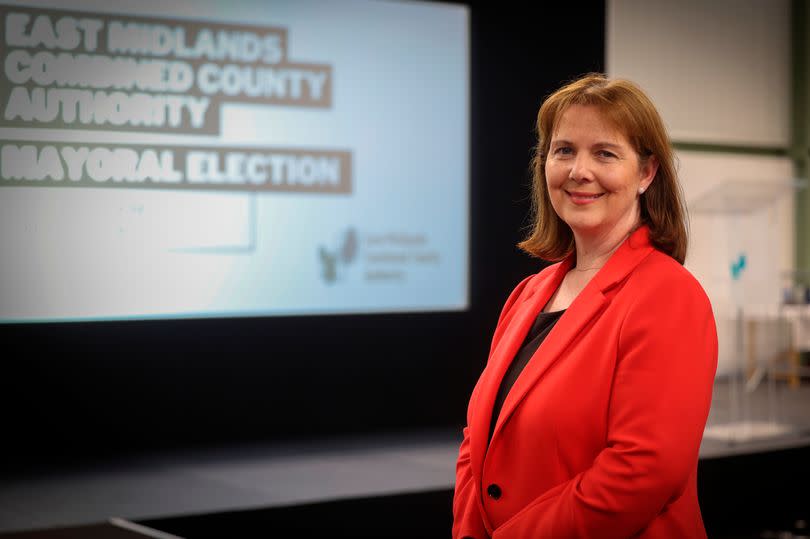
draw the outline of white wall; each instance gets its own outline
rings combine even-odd
[[[630,78],[644,87],[654,99],[666,120],[673,140],[769,146],[787,146],[790,134],[790,0],[609,0],[607,8],[607,38],[606,61],[609,74]]]

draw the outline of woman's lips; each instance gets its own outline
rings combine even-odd
[[[565,191],[571,199],[574,204],[581,205],[585,205],[590,204],[594,202],[604,195],[604,193],[593,193],[577,192]]]

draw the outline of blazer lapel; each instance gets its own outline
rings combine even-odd
[[[565,350],[581,333],[585,327],[607,302],[604,296],[599,290],[588,289],[593,281],[591,281],[564,313],[519,376],[507,396],[502,408],[492,437],[493,441],[497,437],[504,423],[509,417],[528,392],[549,368],[559,360]]]
[[[537,315],[556,290],[570,267],[573,260],[569,257],[561,262],[548,277],[541,282],[533,293],[518,306],[515,314],[509,320],[502,322],[508,324],[505,332],[493,350],[482,376],[480,387],[470,432],[471,440],[471,459],[474,471],[481,470],[487,447],[491,418],[495,400],[505,373],[523,342]]]
[[[621,281],[653,250],[649,243],[647,226],[642,226],[628,238],[574,300],[533,356],[509,392],[499,415],[492,439],[494,441],[502,427],[529,391],[539,380],[547,370],[561,358],[566,350],[609,303],[604,293]],[[567,264],[561,264],[562,275],[554,275],[554,279],[548,279],[549,286],[545,287],[537,300],[528,302],[522,312],[514,337],[503,350],[502,356],[498,356],[497,371],[492,373],[493,379],[486,385],[493,393],[490,400],[485,401],[491,415],[494,399],[506,370],[516,354],[536,316],[559,285],[573,260],[570,256]],[[478,432],[479,436],[484,436],[485,445],[489,424],[487,420],[486,430]]]

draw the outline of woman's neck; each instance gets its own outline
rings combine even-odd
[[[603,266],[620,246],[638,226],[638,223],[631,227],[618,230],[615,228],[602,235],[591,236],[577,235],[575,232],[576,255],[576,263],[572,270],[578,272],[594,272]]]

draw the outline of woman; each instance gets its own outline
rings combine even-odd
[[[473,391],[457,465],[453,538],[689,538],[706,537],[697,500],[696,479],[699,446],[709,410],[717,361],[716,328],[709,300],[695,278],[682,266],[686,252],[685,212],[670,145],[662,120],[648,97],[632,82],[591,74],[562,87],[544,102],[537,117],[538,141],[534,162],[535,227],[520,247],[535,257],[559,262],[522,281],[507,299],[495,330],[488,363]]]

